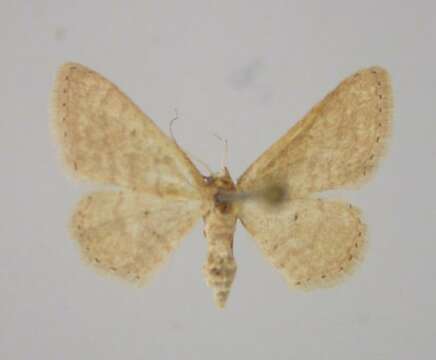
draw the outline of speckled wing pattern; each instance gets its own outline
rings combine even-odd
[[[90,194],[82,199],[74,213],[71,224],[72,237],[77,240],[84,260],[104,272],[137,284],[142,285],[167,257],[180,241],[194,225],[201,215],[200,202],[193,201],[166,199],[147,194],[128,191],[118,192],[98,192]]]
[[[346,79],[322,101],[317,105],[299,122],[257,159],[238,180],[238,190],[247,191],[255,190],[279,180],[289,186],[289,193],[292,198],[298,198],[316,192],[360,184],[372,173],[385,149],[386,138],[390,131],[392,104],[392,97],[389,77],[386,71],[377,67],[360,71]]]
[[[168,137],[125,95],[113,84],[97,73],[79,64],[67,63],[60,68],[56,80],[53,99],[53,126],[66,166],[78,178],[121,187],[123,191],[96,192],[82,199],[75,212],[71,224],[72,237],[78,241],[84,259],[102,271],[136,283],[142,284],[167,256],[200,217],[202,177],[190,160],[174,141]]]
[[[383,68],[373,67],[356,73],[346,79],[251,165],[238,181],[237,187],[240,192],[256,192],[275,184],[285,187],[287,200],[275,209],[254,201],[241,203],[238,216],[247,229],[258,242],[266,257],[284,274],[290,285],[308,289],[335,284],[345,273],[350,272],[361,257],[365,242],[365,227],[362,223],[357,209],[344,203],[310,199],[313,193],[344,187],[355,187],[361,184],[372,174],[384,152],[391,126],[392,96],[388,73]]]
[[[361,258],[363,249],[365,245],[365,227],[360,218],[360,211],[352,206],[341,202],[316,199],[298,199],[285,204],[280,208],[267,211],[254,202],[244,204],[241,220],[243,224],[258,243],[263,253],[280,271],[291,286],[305,289],[332,286],[346,274],[350,273]]]
[[[190,198],[198,196],[198,189],[202,184],[202,177],[190,160],[174,141],[167,136],[125,95],[113,84],[97,73],[79,64],[67,63],[60,68],[56,81],[53,99],[53,123],[56,137],[61,146],[63,157],[68,168],[79,178],[126,187],[134,191],[147,192],[169,196]]]

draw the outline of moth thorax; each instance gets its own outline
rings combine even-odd
[[[232,201],[228,201],[223,198],[222,194],[227,194],[236,193],[236,187],[233,181],[227,168],[222,168],[224,169],[220,172],[204,178],[207,185],[213,189],[213,199],[215,207],[222,213],[226,213],[231,212],[232,207]]]

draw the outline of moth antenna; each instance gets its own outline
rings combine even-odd
[[[209,174],[209,177],[213,173],[209,166],[208,166],[206,162],[203,161],[195,156],[194,156],[189,152],[186,153],[194,160],[200,164],[206,169]]]
[[[207,163],[203,161],[195,156],[194,156],[189,152],[184,150],[184,152],[188,154],[190,158],[194,160],[200,164],[206,169],[210,176],[213,173]],[[177,108],[174,109],[175,113],[175,117],[170,121],[169,128],[169,130],[172,140],[180,147],[175,137],[172,129],[175,121],[178,120],[178,112]]]
[[[176,144],[178,145],[177,141],[175,137],[172,129],[175,121],[178,120],[178,112],[177,108],[174,108],[175,116],[170,122],[169,125],[169,130],[171,137]]]
[[[221,163],[221,168],[224,169],[228,164],[228,156],[229,150],[228,145],[228,141],[226,138],[222,138],[222,137],[215,133],[213,135],[219,140],[223,142],[224,144],[224,152],[223,157]]]

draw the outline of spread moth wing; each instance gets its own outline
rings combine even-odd
[[[257,241],[263,253],[270,262],[281,271],[290,286],[305,289],[333,286],[346,274],[351,272],[362,257],[365,243],[365,226],[361,220],[359,210],[352,206],[341,202],[312,199],[300,199],[284,203],[274,210],[266,211],[257,202],[246,202],[242,208],[240,214],[241,221],[248,231]]]
[[[167,136],[125,95],[113,84],[97,73],[79,64],[67,63],[60,68],[56,81],[53,99],[53,122],[56,137],[61,146],[63,157],[68,168],[79,178],[122,186],[135,191],[156,193],[169,196],[190,198],[198,196],[198,190],[203,184],[201,175],[186,155],[173,140]]]
[[[257,159],[238,180],[238,191],[256,191],[268,186],[277,181],[286,186],[290,198],[299,198],[311,193],[346,186],[358,185],[372,173],[384,151],[391,124],[392,94],[388,73],[383,68],[373,67],[356,73],[346,79],[317,105],[299,122]]]
[[[78,242],[83,258],[98,269],[105,273],[111,274],[139,285],[143,284],[168,256],[192,227],[201,215],[200,201],[178,200],[163,198],[144,193],[123,191],[119,192],[97,192],[83,198],[78,205],[74,213],[71,224],[71,235]]]
[[[242,193],[262,195],[266,201],[249,200],[240,202],[238,213],[242,223],[257,241],[266,257],[284,274],[290,285],[307,289],[333,285],[341,279],[342,275],[351,271],[362,255],[365,242],[365,227],[356,208],[340,202],[317,200],[308,198],[309,194],[345,186],[356,186],[363,182],[374,170],[384,151],[391,124],[392,94],[389,77],[386,71],[377,66],[356,73],[345,80],[251,165],[238,181],[237,188]]]

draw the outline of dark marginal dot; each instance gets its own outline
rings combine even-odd
[[[323,279],[327,278],[325,277],[327,276],[323,274],[321,277]]]
[[[341,266],[339,270],[342,271],[345,269]]]
[[[348,261],[351,261],[353,259],[353,255],[350,255],[348,259]]]
[[[379,111],[380,114],[382,112],[382,108],[380,106]]]
[[[301,281],[299,281],[294,284],[297,286],[301,285]]]
[[[374,159],[374,155],[371,155],[369,159],[372,160]]]
[[[378,86],[381,86],[381,82],[379,80],[377,83]]]
[[[65,107],[66,105],[66,103],[62,103],[62,106]]]
[[[374,74],[376,74],[378,73],[374,70],[370,71]]]
[[[115,271],[113,272],[117,271],[117,268],[116,267],[110,267],[110,270]]]
[[[298,219],[298,214],[295,214],[294,217],[294,221],[297,221]]]
[[[69,80],[69,76],[67,76],[66,75],[65,80]]]
[[[66,91],[68,90],[64,89],[63,92],[65,94],[68,92]]]
[[[377,144],[380,140],[380,137],[377,137],[376,140]]]
[[[64,137],[67,137],[67,132],[64,132]]]
[[[144,211],[144,216],[148,216],[149,215],[149,211]]]
[[[100,260],[98,258],[94,258],[95,262],[100,263]]]
[[[359,246],[357,242],[356,241],[355,245],[356,250]]]
[[[379,99],[382,99],[382,95],[380,94],[378,95]]]
[[[352,205],[350,204],[348,205],[349,209],[352,209]]]
[[[76,162],[74,162],[73,164],[74,166],[74,168],[77,172],[78,167]]]
[[[358,235],[360,238],[362,236],[362,232],[359,232]]]
[[[130,132],[131,136],[135,136],[136,134],[136,130],[137,129],[133,130]]]
[[[378,126],[381,127],[382,125],[382,123],[378,123]]]

